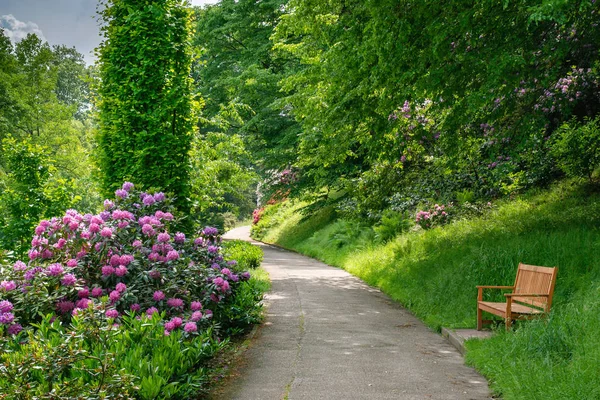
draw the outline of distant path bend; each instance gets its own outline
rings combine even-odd
[[[271,275],[272,289],[267,296],[267,318],[245,355],[238,377],[229,382],[218,394],[218,399],[271,400],[319,399],[336,400],[364,399],[368,400],[391,399],[489,399],[490,395],[486,380],[471,368],[465,366],[459,353],[439,335],[431,331],[407,311],[380,292],[343,270],[329,266],[310,258],[274,247],[253,242],[262,246],[265,255],[262,265]],[[249,226],[229,231],[224,238],[249,240]]]

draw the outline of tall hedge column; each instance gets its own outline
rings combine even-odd
[[[97,50],[99,63],[100,83],[98,89],[99,131],[99,160],[103,175],[103,186],[107,194],[120,186],[125,179],[140,183],[147,189],[152,188],[172,193],[176,196],[175,206],[184,213],[189,212],[189,152],[193,133],[195,102],[191,95],[192,81],[190,75],[192,59],[191,34],[191,13],[186,0],[106,0],[99,14],[104,24],[102,29],[104,40]]]

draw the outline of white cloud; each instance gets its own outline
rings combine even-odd
[[[11,14],[0,16],[0,25],[4,30],[4,34],[14,43],[18,42],[26,37],[29,33],[33,33],[37,35],[42,41],[47,41],[42,31],[37,24],[30,21],[24,22],[18,20]]]

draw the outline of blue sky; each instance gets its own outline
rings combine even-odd
[[[76,47],[79,52],[83,54],[88,63],[93,63],[93,49],[100,43],[99,28],[94,16],[98,0],[0,0],[0,26],[5,29],[5,33],[15,42],[23,38],[29,33],[35,33],[52,45],[61,44]],[[214,4],[218,0],[191,0],[192,5]]]

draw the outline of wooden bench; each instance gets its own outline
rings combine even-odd
[[[484,323],[491,323],[491,320],[482,320],[482,312],[484,311],[499,316],[505,320],[506,329],[509,330],[513,320],[529,319],[543,314],[549,312],[552,302],[552,300],[558,268],[553,268],[527,265],[520,262],[517,272],[514,286],[477,286],[478,291],[477,306],[477,330],[481,330]],[[512,289],[512,293],[503,294],[506,298],[506,302],[491,302],[483,301],[483,289]]]

